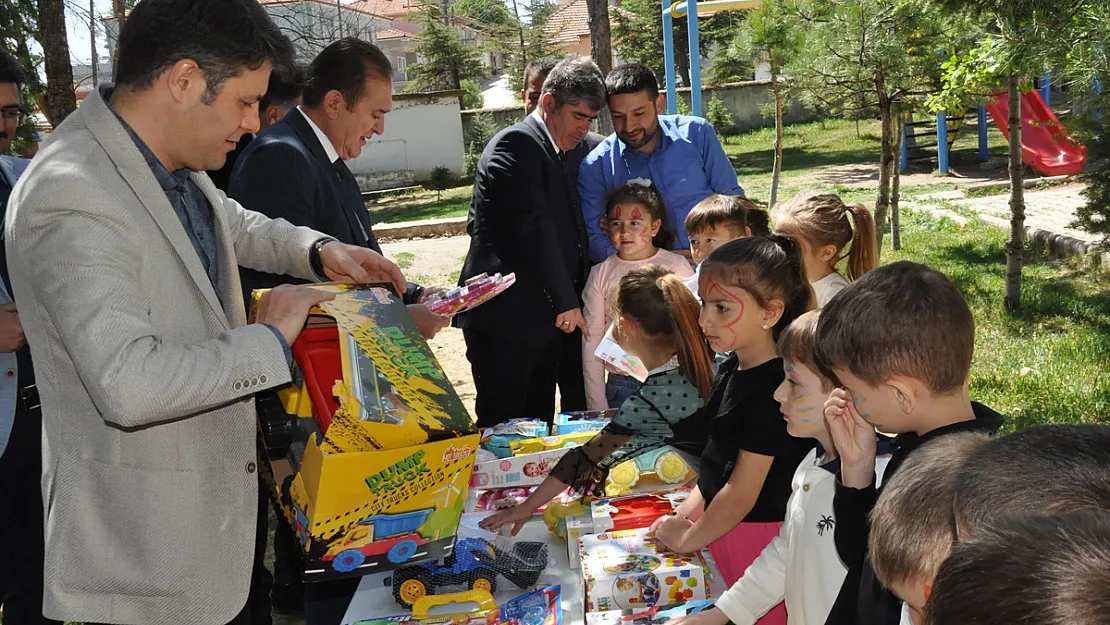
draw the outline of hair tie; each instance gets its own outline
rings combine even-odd
[[[627,184],[636,185],[649,188],[652,186],[652,182],[650,179],[642,178],[634,178],[629,180]]]
[[[662,291],[664,287],[663,280],[666,276],[664,275],[656,279],[655,283],[656,287]]]

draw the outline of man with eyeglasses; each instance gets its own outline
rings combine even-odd
[[[43,573],[44,553],[43,510],[40,485],[41,471],[41,413],[30,356],[12,294],[5,251],[6,237],[0,232],[0,400],[0,493],[4,493],[6,514],[1,517],[0,533],[12,537],[0,551],[0,604],[5,625],[52,624],[57,622],[43,617]],[[27,160],[6,155],[18,128],[26,114],[22,106],[21,91],[25,79],[17,59],[0,48],[0,221],[6,212],[9,198],[18,178],[29,165]]]

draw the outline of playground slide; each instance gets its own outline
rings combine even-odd
[[[1044,176],[1079,174],[1087,160],[1087,152],[1085,147],[1069,135],[1037,90],[1021,94],[1022,146],[1022,161]],[[1008,139],[1008,98],[1006,93],[994,94],[994,100],[985,106],[998,127]]]

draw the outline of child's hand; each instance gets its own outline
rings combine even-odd
[[[689,552],[685,539],[689,529],[693,526],[693,522],[683,516],[677,515],[669,515],[662,517],[661,523],[657,521],[658,525],[653,524],[655,537],[657,542],[657,551],[664,551],[659,547],[665,547],[665,549],[680,554]]]
[[[824,406],[824,413],[834,445],[841,459],[842,473],[841,478],[844,485],[859,489],[865,488],[873,482],[877,441],[874,427],[860,416],[848,391],[844,389],[838,388],[831,393]]]
[[[479,527],[488,531],[495,532],[504,525],[513,524],[510,535],[516,536],[526,521],[531,518],[534,511],[524,504],[521,504],[492,515],[479,522]]]
[[[673,625],[727,625],[730,619],[720,610],[716,608],[712,608],[698,613],[678,617],[667,621]]]

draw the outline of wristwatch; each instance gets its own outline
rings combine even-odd
[[[321,251],[323,247],[329,243],[335,242],[338,240],[328,237],[317,240],[311,247],[309,256],[310,266],[319,281],[326,281],[329,279],[326,274],[321,259]]]

